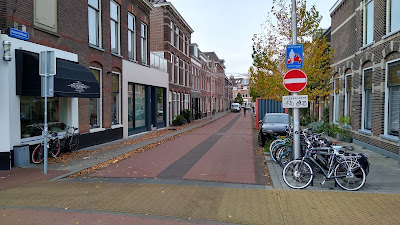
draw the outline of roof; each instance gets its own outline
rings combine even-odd
[[[335,4],[333,5],[329,11],[330,13],[331,16],[341,4],[341,3],[345,1],[342,0],[337,0]]]
[[[177,16],[184,24],[189,30],[192,34],[194,31],[185,20],[179,12],[173,5],[172,3],[165,0],[150,0],[154,7],[159,7],[168,6],[173,10],[171,11],[177,15]]]

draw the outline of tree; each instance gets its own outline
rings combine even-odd
[[[241,95],[241,93],[237,93],[239,94],[237,95],[234,102],[237,103],[239,103],[241,106],[243,102],[243,99]]]
[[[273,7],[268,15],[267,20],[262,26],[263,33],[255,34],[253,38],[253,66],[249,69],[250,77],[250,87],[254,94],[263,98],[281,100],[282,95],[289,95],[288,91],[283,87],[282,82],[283,76],[286,72],[286,45],[291,44],[292,35],[291,30],[291,6],[286,4],[289,1],[283,0],[273,0]],[[304,49],[303,69],[308,77],[308,86],[299,94],[308,94],[310,100],[316,100],[318,97],[327,96],[329,93],[330,62],[332,58],[332,50],[327,44],[326,40],[321,33],[319,28],[319,24],[322,18],[314,6],[307,10],[305,0],[297,0],[297,43],[302,44]]]

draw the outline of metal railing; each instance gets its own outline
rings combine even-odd
[[[153,68],[155,68],[167,73],[168,72],[167,68],[167,60],[153,53],[150,53],[150,66]]]

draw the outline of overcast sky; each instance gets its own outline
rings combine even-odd
[[[266,16],[272,6],[272,0],[254,0],[250,1],[240,0],[169,0],[179,12],[194,31],[192,35],[192,43],[197,43],[201,51],[206,52],[214,51],[220,59],[225,59],[226,73],[247,73],[252,63],[251,55],[252,51],[252,39],[253,35],[261,31],[260,25],[266,21]],[[337,0],[307,0],[307,6],[316,5],[316,7],[323,17],[321,24],[321,28],[328,28],[330,24],[329,10]]]

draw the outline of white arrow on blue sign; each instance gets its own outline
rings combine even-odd
[[[287,45],[286,48],[286,68],[289,69],[299,69],[303,68],[303,46],[302,44],[298,44],[296,45]]]

